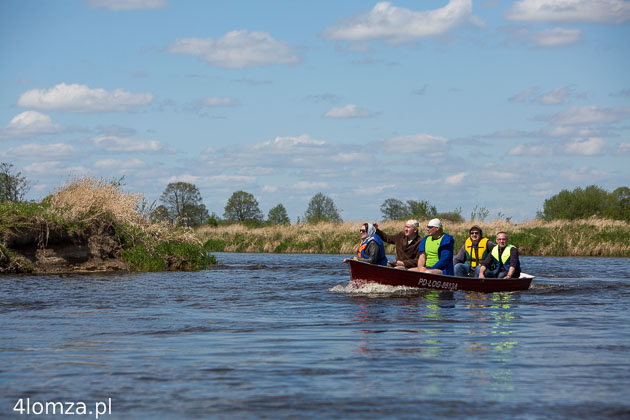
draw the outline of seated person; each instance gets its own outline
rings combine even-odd
[[[455,276],[463,277],[470,276],[478,277],[481,265],[484,260],[496,244],[483,237],[482,229],[477,225],[473,225],[469,231],[469,238],[467,238],[465,243],[460,249],[453,262]]]
[[[521,273],[519,255],[517,248],[508,243],[508,235],[504,232],[499,232],[496,238],[497,244],[488,255],[484,261],[479,272],[479,278],[519,278]]]
[[[427,229],[428,235],[422,239],[418,248],[419,252],[418,265],[413,270],[435,274],[454,275],[453,257],[454,243],[454,238],[443,232],[443,227],[440,219],[432,219],[428,224]]]
[[[371,224],[365,223],[361,226],[360,231],[362,241],[359,248],[357,257],[354,257],[355,260],[363,261],[368,263],[386,266],[388,261],[385,252],[384,244],[381,239],[376,233],[376,228]],[[347,258],[343,260],[346,262]]]
[[[388,263],[391,266],[408,269],[410,268],[417,267],[417,261],[419,256],[418,247],[421,239],[418,234],[419,222],[416,220],[408,220],[405,224],[403,231],[390,235],[378,229],[378,225],[374,223],[376,229],[376,233],[385,243],[395,244],[396,248],[396,260]]]

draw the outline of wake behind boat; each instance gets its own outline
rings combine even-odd
[[[394,286],[402,286],[450,291],[466,291],[490,293],[497,292],[506,292],[526,290],[530,287],[533,276],[522,273],[519,279],[494,279],[450,276],[398,269],[390,267],[371,264],[357,260],[347,259],[350,270],[351,280],[357,282],[374,282]]]

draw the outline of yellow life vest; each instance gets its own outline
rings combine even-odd
[[[516,247],[512,246],[514,245],[508,244],[503,251],[501,255],[501,260],[500,262],[505,266],[509,267],[509,263],[507,264],[506,264],[510,258],[511,254],[511,249]],[[498,245],[493,248],[493,249],[491,253],[495,260],[499,262],[499,247]]]
[[[477,247],[473,246],[470,236],[465,243],[465,249],[468,262],[469,260],[471,268],[475,268],[483,262],[487,255],[487,246],[488,238],[483,238],[479,240]]]

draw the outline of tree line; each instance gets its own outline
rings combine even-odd
[[[253,225],[261,225],[265,223],[277,225],[282,224],[290,224],[291,222],[285,207],[281,202],[269,210],[266,220],[260,208],[259,204],[253,194],[241,190],[234,192],[228,200],[224,209],[223,218],[213,213],[209,214],[207,209],[203,203],[201,195],[197,187],[193,184],[183,182],[169,183],[160,198],[161,204],[151,212],[151,219],[155,221],[167,221],[188,226],[198,226],[204,224],[214,226],[221,224],[238,223],[245,223]],[[331,222],[342,222],[339,211],[333,200],[321,192],[316,194],[311,198],[304,215],[304,221],[308,223]]]
[[[564,190],[552,197],[545,200],[542,211],[538,212],[537,217],[545,220],[564,219],[571,220],[587,218],[593,216],[610,219],[630,221],[630,188],[625,186],[617,188],[610,193],[594,184],[583,189],[578,187],[572,191]]]
[[[213,225],[234,223],[265,224],[290,224],[291,222],[285,207],[280,203],[269,210],[266,218],[260,209],[258,202],[252,194],[241,190],[234,192],[228,200],[222,218],[214,213],[210,214],[204,204],[198,188],[193,184],[183,182],[169,183],[160,197],[160,204],[150,210],[150,218],[154,221],[164,221],[188,226]],[[623,186],[609,192],[595,185],[591,185],[583,189],[578,187],[572,191],[564,190],[544,201],[543,210],[537,212],[537,217],[545,220],[564,219],[572,220],[586,218],[593,216],[612,219],[630,221],[630,188]],[[381,204],[380,209],[384,220],[403,220],[411,218],[421,220],[435,217],[454,222],[464,221],[460,207],[450,212],[438,212],[436,207],[427,200],[410,200],[404,201],[389,197]],[[22,202],[30,189],[31,183],[9,163],[0,162],[0,202]],[[301,221],[308,223],[329,222],[342,222],[338,208],[332,199],[320,192],[311,198]],[[483,221],[490,213],[485,207],[475,206],[469,219]],[[120,184],[121,180],[113,181]]]

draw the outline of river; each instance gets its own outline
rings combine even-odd
[[[384,288],[356,289],[348,286],[349,272],[340,255],[217,254],[221,266],[202,272],[101,274],[53,276],[0,276],[0,418],[60,418],[59,410],[52,416],[53,402],[63,402],[83,418],[112,418],[318,419],[323,417],[369,419],[436,418],[462,419],[479,418],[629,418],[630,406],[630,260],[607,258],[556,258],[522,257],[523,271],[537,276],[529,291],[491,294]]]

